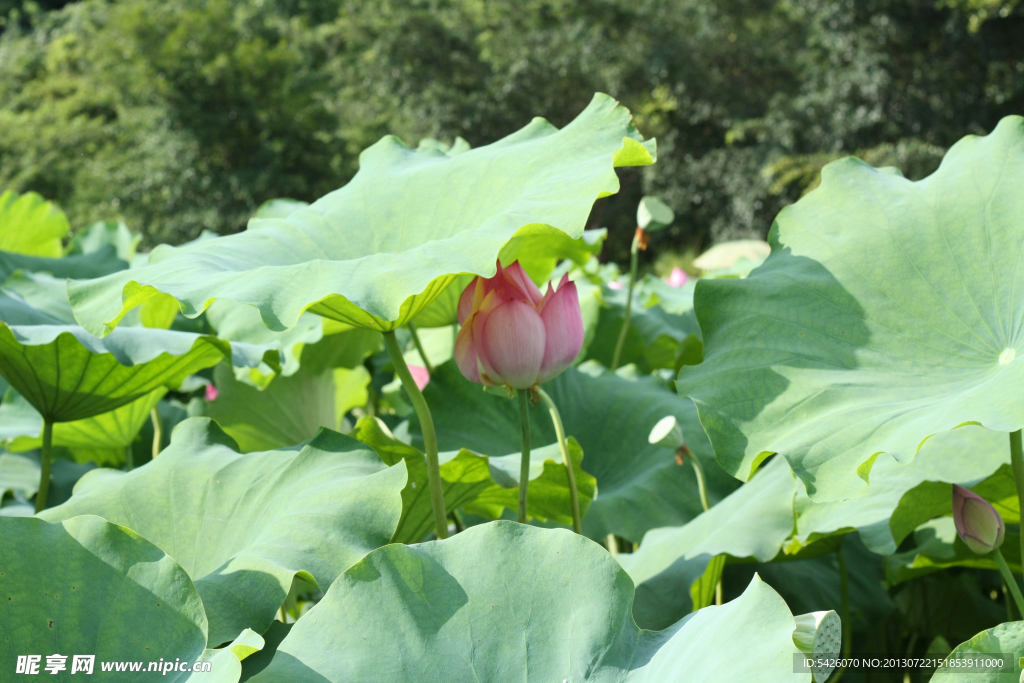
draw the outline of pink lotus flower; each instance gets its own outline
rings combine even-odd
[[[955,525],[960,538],[973,553],[985,555],[999,548],[1003,542],[1005,529],[1003,519],[990,503],[968,489],[953,485],[953,513]]]
[[[491,278],[476,277],[463,292],[458,306],[458,318],[462,327],[457,337],[454,354],[460,370],[471,381],[488,386],[506,386],[516,389],[526,389],[550,380],[565,370],[579,354],[584,338],[584,330],[576,287],[564,276],[556,289],[552,282],[544,296],[517,262],[503,269],[499,261],[496,275]]]
[[[205,393],[204,397],[206,401],[211,402],[217,399],[219,393],[216,387],[212,384],[207,384],[205,388]]]
[[[607,286],[611,289],[619,291],[624,289],[624,284],[618,281],[619,280],[609,281]]]
[[[674,267],[668,279],[668,284],[672,287],[679,288],[686,284],[689,278],[685,271],[678,267]]]
[[[425,367],[409,364],[408,368],[416,384],[420,391],[424,389],[430,381],[430,373]]]

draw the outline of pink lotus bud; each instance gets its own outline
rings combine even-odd
[[[577,356],[582,346],[584,334],[582,319],[576,287],[564,275],[557,288],[551,283],[543,297],[517,261],[505,269],[498,262],[497,275],[488,279],[476,277],[459,298],[458,316],[462,327],[457,337],[454,355],[459,368],[469,380],[488,386],[507,386],[517,389],[525,389],[550,380],[565,370]]]
[[[678,288],[685,285],[689,278],[685,271],[678,267],[674,267],[668,279],[668,284],[672,287]]]
[[[207,384],[205,388],[205,393],[204,397],[206,401],[211,402],[217,399],[219,393],[216,387],[212,384]]]
[[[999,548],[1003,544],[1005,530],[1002,518],[990,503],[968,489],[953,485],[953,513],[955,525],[960,538],[973,553],[985,555]]]
[[[424,367],[409,364],[408,368],[416,384],[420,391],[424,389],[430,381],[430,372]]]
[[[612,281],[608,282],[608,288],[619,291],[624,289],[624,284],[617,280]]]

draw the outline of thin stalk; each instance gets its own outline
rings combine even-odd
[[[436,535],[440,539],[448,538],[448,525],[439,465],[437,439],[431,414],[422,393],[417,386],[404,360],[394,332],[388,331],[383,333],[384,342],[395,369],[412,403],[420,422],[426,452],[427,470]]]
[[[692,455],[688,458],[695,472],[700,499],[704,510],[708,511],[710,507],[707,495],[706,481],[703,468],[696,456]]]
[[[125,471],[132,471],[134,468],[134,454],[132,445],[127,445],[125,453],[125,465],[124,467]]]
[[[1024,598],[1016,579],[1013,575],[1000,550],[997,547],[992,554],[998,566],[1006,585],[1008,586],[1016,604],[1018,611],[1024,615]]]
[[[40,457],[41,465],[40,481],[35,501],[35,512],[38,513],[46,508],[47,497],[50,484],[53,424],[52,420],[44,419],[43,437]]]
[[[574,531],[578,534],[582,534],[581,515],[573,465],[568,449],[563,424],[557,407],[549,396],[543,389],[538,387],[537,392],[547,407],[553,423],[566,471],[569,490]]]
[[[849,579],[847,567],[841,545],[836,551],[840,575],[841,602],[842,652],[842,658],[849,659],[852,644],[852,626],[850,618]],[[830,683],[837,683],[845,673],[845,666],[835,671],[834,677],[830,679]]]
[[[519,407],[522,439],[522,450],[518,505],[518,521],[525,524],[527,520],[527,509],[531,445],[531,439],[529,419],[529,390],[517,390]]]
[[[1018,498],[1019,508],[1024,515],[1024,449],[1022,449],[1022,435],[1021,430],[1017,430],[1009,434],[1012,469]],[[1021,554],[1022,562],[1024,562],[1024,526],[1022,526],[1022,533],[1020,534]]]
[[[630,323],[633,294],[638,266],[638,262],[639,240],[638,236],[634,236],[631,246],[631,254],[630,277],[628,292],[623,323],[616,345],[612,361],[611,370],[614,371],[618,368],[622,351],[628,331]]]
[[[413,323],[410,321],[407,326],[411,334],[414,345],[420,356],[423,362],[425,367],[432,376],[434,370],[425,352],[417,331]]]
[[[1010,596],[1009,589],[1005,581],[1002,581],[1002,592],[1007,614],[1007,622],[1012,622],[1018,620],[1015,615],[1015,611],[1013,603]]]
[[[619,555],[619,547],[617,539],[614,534],[609,534],[606,538],[606,546],[609,552],[613,557]]]
[[[161,450],[162,434],[162,423],[160,419],[158,409],[154,406],[151,410],[150,415],[154,432],[152,447],[152,458],[155,459],[159,454]]]

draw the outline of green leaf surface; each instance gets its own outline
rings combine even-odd
[[[0,450],[0,500],[8,492],[27,500],[34,496],[38,488],[40,472],[40,466],[38,457],[23,453],[13,453]]]
[[[53,445],[67,448],[77,463],[94,462],[101,465],[120,465],[125,462],[126,451],[135,440],[145,422],[150,419],[150,412],[166,392],[166,388],[160,387],[132,402],[119,407],[112,411],[74,421],[57,423],[53,430]],[[9,450],[19,452],[41,448],[43,419],[19,394],[14,400],[25,404],[20,408],[27,417],[28,410],[35,414],[34,429],[24,432],[24,436],[12,439],[7,446]],[[4,415],[8,401],[0,409],[0,416]]]
[[[987,655],[1002,653],[1009,655],[998,671],[984,672],[966,672],[957,668],[954,662],[938,670],[931,679],[932,683],[1019,683],[1021,672],[1018,659],[1024,652],[1024,621],[1004,623],[980,633],[970,640],[957,646],[950,655],[949,660],[964,659],[972,659],[979,656],[984,659],[991,659]]]
[[[706,512],[684,526],[655,529],[647,532],[636,552],[616,557],[638,587],[634,614],[637,622],[646,628],[664,628],[691,609],[690,586],[701,578],[713,558],[724,554],[739,558],[753,557],[763,562],[773,559],[793,530],[793,501],[799,485],[784,459],[775,458],[752,480]]]
[[[653,425],[668,414],[676,416],[690,451],[700,458],[706,472],[711,502],[716,504],[739,484],[716,465],[709,443],[698,422],[695,408],[651,378],[629,380],[608,372],[595,378],[573,367],[543,386],[560,410],[566,434],[575,438],[586,455],[582,468],[596,479],[599,492],[583,521],[583,532],[592,538],[603,538],[611,532],[638,543],[648,529],[681,525],[703,512],[692,467],[678,465],[673,450],[650,444],[647,438]],[[433,414],[440,450],[466,448],[479,453],[514,453],[520,449],[520,424],[516,402],[484,392],[481,387],[466,380],[453,362],[437,368],[424,393]],[[542,405],[531,408],[531,427],[534,444],[552,444],[556,438],[549,414]]]
[[[64,213],[51,202],[47,201],[37,193],[29,192],[19,196],[11,190],[0,194],[0,250],[11,253],[53,258],[61,257],[63,251],[62,240],[71,229]]]
[[[521,454],[491,457],[463,449],[439,454],[440,468],[446,508],[450,510],[463,509],[491,520],[500,518],[505,510],[515,510],[517,506],[520,476]],[[409,475],[408,483],[402,493],[403,507],[402,517],[392,542],[413,543],[421,541],[433,528],[433,523],[424,453],[396,439],[376,418],[364,417],[359,420],[352,435],[371,446],[386,464],[392,465],[404,459]],[[531,456],[529,497],[527,511],[528,518],[572,525],[571,504],[565,467],[557,443],[535,449]],[[577,442],[570,438],[569,449],[574,468],[581,515],[585,514],[595,494],[595,480],[579,467],[584,455]]]
[[[614,167],[651,164],[654,160],[654,141],[641,142],[627,110],[605,95],[596,95],[588,108],[560,131],[539,117],[518,132],[495,143],[450,156],[431,146],[412,151],[394,137],[386,137],[362,153],[359,172],[346,186],[283,218],[254,219],[246,232],[175,248],[161,245],[152,252],[147,266],[92,281],[73,281],[68,287],[78,320],[94,334],[106,334],[126,312],[158,291],[175,296],[185,316],[196,317],[217,297],[257,306],[267,327],[280,332],[293,327],[304,310],[354,325],[381,330],[395,329],[416,316],[462,272],[492,276],[504,245],[518,235],[537,232],[539,238],[556,229],[575,239],[581,237],[594,201],[620,189]]]
[[[825,166],[820,187],[780,213],[770,234],[771,256],[746,279],[701,280],[695,290],[695,307],[704,335],[704,363],[684,371],[676,386],[695,401],[720,462],[729,472],[746,479],[759,460],[774,451],[784,454],[816,500],[838,500],[865,492],[872,463],[879,453],[887,452],[902,463],[911,460],[926,437],[971,422],[1004,433],[1024,427],[1024,406],[1019,389],[1024,378],[1024,287],[1018,286],[1024,249],[1024,192],[1024,117],[1007,117],[986,137],[967,137],[953,146],[934,175],[913,183],[893,169],[875,169],[852,157]]]
[[[914,578],[952,567],[965,567],[998,570],[998,566],[992,556],[980,556],[971,551],[958,537],[954,521],[951,517],[941,517],[922,524],[913,534],[915,547],[886,557],[886,577],[890,585],[895,585]],[[1015,528],[1006,532],[1001,550],[1007,563],[1018,572],[1021,566],[1019,536]]]
[[[218,390],[218,396],[213,402],[195,398],[189,406],[190,415],[213,418],[239,446],[242,453],[286,447],[311,439],[322,427],[337,429],[340,423],[335,409],[336,389],[332,370],[327,370],[315,376],[303,369],[289,377],[277,377],[262,391],[235,379],[231,370],[222,364],[214,368],[214,383]]]
[[[25,397],[44,417],[57,422],[73,421],[107,412],[137,400],[162,386],[175,387],[189,374],[214,365],[226,358],[236,365],[256,367],[261,363],[275,364],[279,356],[278,351],[248,344],[231,343],[209,336],[166,330],[125,327],[102,339],[92,336],[80,327],[59,325],[10,325],[0,322],[0,371],[17,391]]]
[[[151,462],[128,473],[104,469],[92,471],[80,480],[69,502],[39,514],[43,519],[54,521],[92,513],[133,529],[173,556],[195,582],[210,621],[210,644],[228,642],[245,627],[261,632],[269,626],[297,575],[326,588],[339,574],[371,550],[389,542],[401,515],[401,492],[406,480],[405,466],[386,467],[371,449],[351,438],[325,430],[305,446],[241,455],[232,440],[209,419],[190,419],[176,427],[171,445]]]
[[[755,579],[739,599],[720,607],[706,608],[662,632],[641,631],[631,617],[632,585],[627,575],[599,545],[565,530],[546,530],[504,521],[475,526],[447,540],[412,546],[390,545],[373,552],[339,578],[321,601],[297,622],[279,646],[271,664],[250,680],[254,682],[327,683],[409,680],[450,683],[485,681],[618,681],[624,683],[686,681],[742,680],[756,670],[758,680],[768,683],[811,680],[793,673],[793,618],[783,600],[761,581]],[[501,570],[481,572],[480,557]]]
[[[40,671],[47,680],[74,681],[84,676],[70,673],[73,654],[93,654],[97,660],[90,681],[125,681],[125,673],[103,673],[99,664],[103,661],[197,660],[207,644],[207,620],[201,598],[186,572],[160,549],[132,531],[95,516],[80,516],[52,524],[36,518],[0,518],[0,582],[5,617],[0,623],[2,650],[7,676],[12,675],[17,655],[42,654]],[[54,677],[43,671],[48,654],[68,655],[67,670]],[[187,681],[189,674],[132,673],[132,681]]]
[[[90,253],[82,255],[72,255],[62,258],[51,258],[30,256],[0,251],[0,283],[16,271],[46,273],[58,278],[90,279],[110,274],[128,268],[128,262],[118,258],[116,250],[113,246],[107,246]]]
[[[90,254],[105,250],[110,247],[114,249],[118,259],[131,263],[135,257],[137,248],[142,239],[142,235],[131,231],[124,222],[117,221],[100,221],[83,230],[76,232],[69,244],[67,251],[67,255]]]

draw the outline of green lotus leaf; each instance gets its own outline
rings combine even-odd
[[[9,492],[25,500],[31,499],[38,489],[40,470],[38,458],[26,453],[13,453],[0,450],[0,501]]]
[[[315,375],[303,368],[290,377],[278,377],[265,389],[261,391],[234,378],[230,369],[221,364],[214,369],[214,383],[218,390],[218,398],[213,401],[194,400],[189,407],[190,415],[208,417],[216,420],[224,431],[237,442],[242,453],[286,447],[313,438],[320,428],[339,429],[343,414],[338,412],[338,407],[348,407],[344,402],[348,395],[339,395],[335,375],[349,373],[346,369],[327,370]],[[361,390],[364,404],[369,374],[360,367],[364,381],[362,386],[347,387],[349,394]],[[336,400],[343,404],[336,406]]]
[[[167,391],[165,387],[160,387],[130,403],[121,406],[112,411],[73,421],[56,423],[53,429],[53,445],[67,448],[76,462],[94,462],[101,465],[120,465],[125,462],[126,452],[138,435],[141,428],[150,418],[150,413]],[[0,417],[4,417],[8,410],[17,410],[19,423],[32,428],[23,430],[23,435],[10,440],[7,445],[8,450],[19,452],[41,448],[42,441],[43,417],[20,395],[9,396],[0,407]],[[35,420],[28,420],[29,411],[35,416]]]
[[[589,107],[561,131],[539,117],[520,131],[495,143],[450,156],[431,147],[412,151],[394,137],[386,137],[362,153],[359,172],[346,186],[283,218],[252,220],[246,232],[175,248],[160,245],[151,253],[148,266],[90,281],[72,281],[68,290],[78,319],[92,333],[104,335],[131,309],[159,291],[176,297],[185,316],[196,317],[216,298],[256,305],[266,326],[279,332],[293,327],[304,310],[360,327],[391,331],[415,317],[462,272],[492,276],[504,246],[517,236],[538,231],[541,241],[554,228],[579,239],[595,199],[619,191],[615,167],[654,163],[654,141],[643,142],[631,123],[629,112],[606,95],[596,95]]]
[[[0,594],[4,599],[5,617],[0,626],[5,645],[7,676],[12,674],[17,654],[42,654],[39,670],[45,677],[46,656],[56,654],[68,656],[61,680],[75,680],[80,674],[70,675],[73,655],[96,655],[92,681],[124,681],[125,673],[102,673],[100,662],[123,661],[198,660],[207,644],[207,620],[201,598],[186,572],[169,556],[136,533],[95,516],[80,516],[52,524],[36,518],[0,518],[0,544],[5,550],[0,556]],[[131,676],[133,681],[187,681],[189,674],[178,672],[166,675],[144,671]]]
[[[286,198],[276,198],[264,202],[257,210],[253,217],[258,219],[275,218],[287,218],[290,214],[299,209],[309,206],[308,202]]]
[[[504,511],[517,509],[521,454],[491,457],[462,449],[439,454],[446,509],[458,509],[490,519],[499,519]],[[415,543],[423,540],[434,526],[428,488],[425,458],[423,452],[396,439],[379,420],[365,416],[359,420],[351,435],[371,446],[386,464],[392,465],[404,459],[410,477],[403,492],[403,513],[392,542]],[[528,518],[572,525],[571,502],[566,473],[558,443],[535,449],[531,456],[529,497],[527,511]],[[581,469],[583,454],[576,440],[569,438],[568,446],[574,469],[581,516],[585,514],[596,492],[595,479]]]
[[[76,232],[68,246],[67,252],[69,256],[81,254],[91,254],[112,247],[115,251],[118,259],[130,263],[134,260],[137,248],[142,239],[141,235],[130,230],[125,223],[118,221],[100,221],[83,230]]]
[[[210,662],[210,671],[195,671],[192,676],[187,679],[188,683],[238,683],[243,671],[243,663],[249,656],[262,650],[265,644],[262,636],[250,629],[246,629],[228,645],[219,649],[208,649],[198,658],[198,662]]]
[[[187,375],[216,364],[226,357],[235,365],[257,367],[260,363],[277,364],[279,355],[277,351],[247,344],[226,342],[215,337],[174,331],[143,328],[123,328],[102,339],[92,336],[80,327],[65,325],[12,325],[0,322],[0,371],[15,389],[47,419],[56,422],[73,421],[107,412],[137,400],[163,386],[177,387]]]
[[[1019,391],[1024,375],[1023,289],[1015,285],[1024,248],[1024,192],[1024,117],[1006,117],[987,137],[967,137],[953,146],[934,175],[913,183],[893,169],[875,169],[852,157],[825,166],[820,187],[780,213],[770,233],[771,256],[746,279],[701,280],[695,290],[695,308],[704,336],[704,363],[683,371],[677,387],[696,402],[703,424],[725,469],[744,480],[768,453],[783,453],[816,501],[849,498],[867,490],[871,466],[881,452],[907,463],[930,435],[972,422],[1004,433],[1024,427],[1024,405]]]
[[[1009,459],[1006,434],[990,431],[978,426],[965,426],[954,430],[937,434],[929,439],[912,462],[903,465],[887,455],[880,456],[872,470],[869,491],[864,495],[844,501],[814,503],[801,488],[796,500],[797,532],[793,538],[797,545],[806,545],[822,537],[856,529],[865,545],[876,553],[888,555],[895,552],[899,543],[923,522],[938,516],[952,514],[952,483],[970,487],[996,473]],[[1016,498],[1011,477],[1009,483],[1014,505]]]
[[[636,553],[618,555],[617,559],[638,587],[634,614],[638,623],[646,628],[663,628],[691,610],[690,586],[700,578],[717,555],[728,555],[738,558],[752,557],[763,562],[773,559],[794,530],[793,501],[798,489],[797,481],[783,458],[775,458],[756,476],[721,502],[683,526],[654,529],[646,533]]]
[[[106,246],[93,252],[81,255],[72,255],[62,258],[50,258],[30,256],[0,251],[0,283],[16,271],[46,273],[59,278],[87,279],[104,276],[127,268],[129,263],[117,257],[115,246]]]
[[[581,466],[596,479],[599,492],[583,521],[583,532],[592,538],[604,538],[611,532],[637,543],[650,528],[682,525],[703,512],[692,467],[678,465],[673,450],[648,443],[649,430],[663,417],[673,414],[681,425],[689,450],[701,459],[707,475],[710,501],[715,504],[739,484],[718,467],[692,405],[671,392],[651,377],[632,381],[611,373],[594,377],[573,367],[543,386],[560,410],[566,433],[577,440],[586,456]],[[478,453],[515,453],[522,445],[517,402],[487,393],[463,377],[453,361],[437,368],[423,393],[432,409],[440,450],[469,449]],[[553,444],[557,440],[548,411],[542,405],[531,408],[532,443]],[[414,417],[412,431],[419,430]]]
[[[46,201],[37,193],[29,192],[19,196],[11,190],[0,194],[0,250],[25,255],[56,258],[63,254],[62,240],[71,229],[64,213],[51,202]]]
[[[284,332],[270,331],[262,322],[259,312],[255,307],[226,300],[218,300],[213,302],[206,312],[207,319],[219,338],[230,341],[277,347],[281,352],[283,359],[280,369],[281,376],[292,376],[299,368],[301,354],[305,346],[319,342],[323,337],[323,319],[311,313],[304,313],[295,326]],[[240,380],[262,388],[268,385],[276,374],[273,369],[264,364],[257,368],[235,368],[236,377]],[[177,314],[177,304],[172,308]]]
[[[810,675],[793,675],[793,617],[783,600],[763,582],[754,580],[740,598],[723,606],[704,609],[663,632],[642,631],[630,616],[633,591],[629,577],[601,547],[566,530],[539,529],[505,520],[473,527],[449,539],[412,546],[393,544],[375,551],[341,576],[322,599],[291,628],[268,667],[249,680],[253,683],[288,681],[292,683],[415,680],[422,683],[519,680],[542,681],[605,681],[638,682],[744,680],[754,670],[763,682],[810,681]],[[480,557],[501,570],[481,572]]]
[[[1024,651],[1024,622],[1017,621],[1002,624],[978,634],[970,640],[956,647],[949,656],[947,665],[939,668],[931,679],[932,683],[1019,683],[1022,669],[1019,663],[1019,657]],[[962,666],[957,666],[956,660],[972,659],[976,658],[991,659],[990,655],[999,653],[1007,655],[1002,662],[1002,666],[986,672],[966,671]]]
[[[182,422],[175,430],[170,446],[151,462],[128,473],[100,468],[82,477],[68,502],[39,514],[52,522],[91,513],[133,529],[170,554],[195,582],[210,621],[210,644],[228,642],[244,628],[266,631],[297,576],[324,587],[365,554],[390,540],[401,514],[401,491],[406,481],[405,466],[386,467],[369,447],[351,438],[324,429],[307,445],[260,453],[240,454],[231,440],[212,420],[197,418]]]

